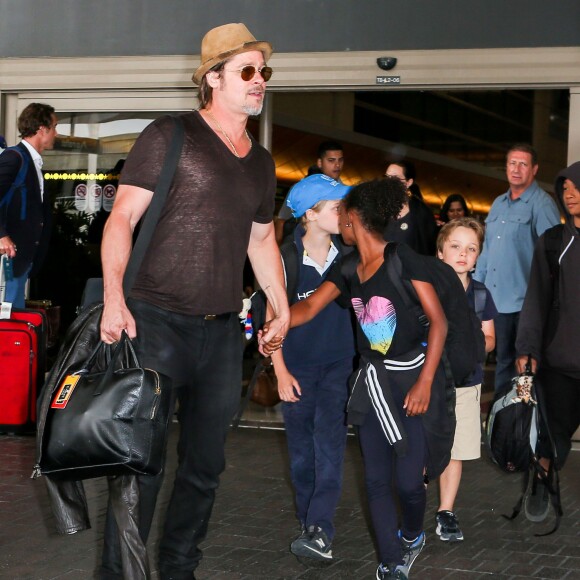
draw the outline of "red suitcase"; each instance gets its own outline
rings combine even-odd
[[[46,358],[47,354],[48,328],[46,312],[40,309],[12,309],[11,313],[10,320],[23,321],[33,325],[38,338],[38,348],[36,352],[38,370],[36,375],[37,379],[37,393],[39,393],[44,383],[45,375],[47,368]]]
[[[36,419],[36,404],[38,392],[44,382],[45,344],[44,322],[42,313],[31,311],[23,311],[13,310],[10,319],[0,319],[0,432],[20,432],[33,430]]]

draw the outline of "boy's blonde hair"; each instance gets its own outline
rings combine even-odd
[[[449,238],[453,231],[459,227],[464,227],[473,230],[476,234],[479,245],[479,252],[480,254],[483,247],[484,237],[484,229],[481,223],[475,219],[470,217],[463,217],[451,221],[445,224],[441,229],[438,235],[436,243],[438,253],[439,252],[443,252],[443,247],[445,243]]]

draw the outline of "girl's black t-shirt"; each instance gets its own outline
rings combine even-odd
[[[345,298],[349,300],[357,318],[357,343],[360,354],[364,357],[374,359],[381,359],[400,356],[418,347],[425,339],[425,329],[414,314],[405,308],[403,301],[389,277],[385,261],[367,282],[361,283],[357,273],[349,281],[342,276],[340,264],[336,264],[326,279],[335,284]],[[398,244],[397,251],[403,267],[402,274],[403,279],[430,282],[426,269],[423,264],[422,257],[404,244]]]

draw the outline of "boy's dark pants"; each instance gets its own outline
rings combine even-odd
[[[334,536],[334,513],[342,490],[342,470],[347,431],[346,422],[346,405],[348,394],[347,380],[353,368],[352,357],[331,364],[289,369],[301,386],[302,394],[297,403],[283,403],[282,407],[285,424],[290,461],[291,476],[295,494],[297,517],[303,526],[319,525],[331,541]]]

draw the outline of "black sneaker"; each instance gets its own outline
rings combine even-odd
[[[391,579],[404,580],[408,580],[408,577],[403,570],[403,566],[394,564],[385,564],[387,565],[380,564],[377,569],[376,574],[376,580],[384,580]]]
[[[300,534],[291,544],[291,550],[292,552],[292,547],[298,542],[306,538],[308,531],[307,533],[306,527],[302,524],[301,523],[300,530],[301,530]]]
[[[404,565],[396,567],[404,574],[403,578],[408,578],[410,570],[415,560],[425,546],[426,540],[426,536],[424,531],[414,540],[408,540],[402,536],[401,532],[399,530],[399,535],[403,552],[403,557]]]
[[[308,530],[304,533],[292,543],[290,548],[292,553],[297,556],[306,557],[324,561],[328,561],[332,559],[331,543],[323,530],[318,526],[309,526]]]
[[[533,480],[528,490],[524,499],[524,513],[527,519],[532,522],[537,523],[544,521],[548,515],[550,509],[549,494],[548,490],[542,481],[534,476]]]
[[[442,541],[449,542],[453,542],[462,541],[464,538],[463,534],[459,527],[457,518],[453,512],[447,510],[443,510],[436,513],[436,533]]]

